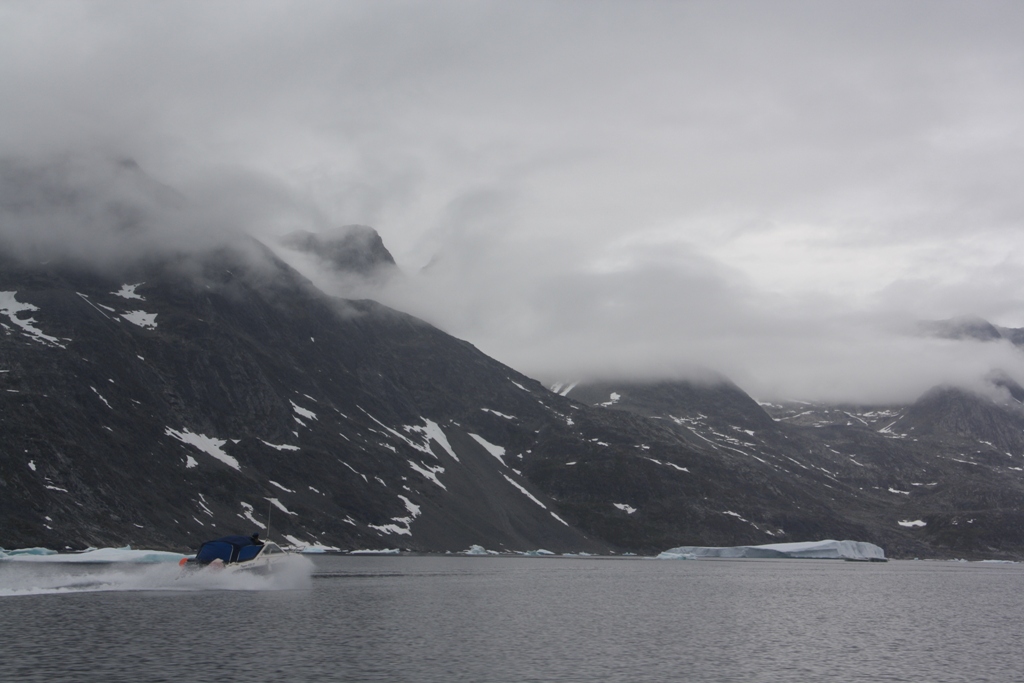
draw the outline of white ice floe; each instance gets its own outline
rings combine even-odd
[[[898,521],[898,525],[902,527],[922,527],[926,526],[926,522],[922,520],[901,520],[903,521]]]
[[[126,299],[145,300],[141,295],[137,294],[135,289],[145,283],[139,283],[135,284],[123,284],[120,290],[116,292],[112,292],[113,295]]]
[[[228,440],[217,439],[201,434],[192,433],[188,428],[180,431],[167,427],[164,434],[170,436],[182,442],[195,447],[236,470],[240,470],[240,465],[236,459],[223,451],[221,447],[225,445]]]
[[[616,503],[612,505],[618,509],[629,514],[634,514],[637,510],[637,509],[627,504],[621,503]]]
[[[40,343],[61,348],[66,348],[61,339],[47,335],[34,326],[38,323],[34,318],[20,319],[17,314],[25,312],[39,311],[38,307],[28,303],[18,302],[15,297],[17,291],[0,291],[0,314],[6,315],[12,323],[18,326],[31,339]]]
[[[754,546],[716,547],[707,547],[685,546],[669,549],[658,555],[658,559],[679,559],[683,556],[693,555],[699,558],[779,558],[802,559],[843,559],[869,561],[886,561],[884,550],[880,547],[871,543],[845,540],[821,540],[823,541],[770,544]]]
[[[145,329],[157,329],[157,324],[155,320],[158,314],[154,313],[150,313],[140,310],[134,310],[121,314],[122,318],[136,325]]]
[[[51,563],[100,564],[119,563],[146,563],[178,562],[186,556],[179,553],[151,550],[133,550],[129,545],[121,548],[92,548],[76,553],[60,553],[46,548],[33,548],[8,551],[0,549],[0,561],[9,561]]]
[[[468,433],[468,435],[480,444],[488,453],[496,458],[504,467],[506,464],[503,459],[506,452],[503,447],[492,444],[482,437],[473,433]]]

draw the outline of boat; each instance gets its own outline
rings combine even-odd
[[[258,534],[250,537],[238,535],[228,536],[204,542],[194,558],[184,558],[178,563],[185,570],[203,570],[221,572],[241,572],[259,574],[271,573],[287,559],[287,555],[277,544],[270,541],[263,542],[258,539]]]

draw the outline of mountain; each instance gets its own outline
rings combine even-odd
[[[362,225],[349,225],[322,233],[314,233],[301,230],[290,233],[279,239],[282,245],[317,257],[330,268],[337,272],[353,273],[365,277],[388,277],[398,270],[392,255],[375,229]]]
[[[544,496],[514,471],[519,453],[508,452],[504,466],[487,440],[506,436],[505,414],[517,414],[531,433],[550,423],[547,392],[536,383],[420,321],[369,301],[340,301],[324,295],[258,244],[191,256],[180,255],[126,266],[121,273],[100,273],[66,264],[25,264],[6,259],[0,272],[0,315],[6,315],[0,347],[3,390],[2,529],[0,545],[41,544],[58,547],[131,542],[172,547],[192,547],[205,536],[262,526],[270,512],[273,530],[300,540],[348,548],[397,546],[433,550],[457,550],[482,541],[498,547],[602,550],[607,546],[558,521],[540,503]]]
[[[925,321],[919,324],[919,329],[924,335],[953,340],[970,340],[986,342],[1006,340],[1017,346],[1024,346],[1024,328],[1010,328],[997,326],[977,316],[962,316],[949,319],[932,321]]]
[[[439,552],[464,550],[474,544],[503,551],[656,552],[678,546],[724,546],[836,538],[875,542],[893,556],[1012,556],[1024,549],[1019,502],[1024,489],[1015,408],[981,395],[962,394],[956,407],[924,397],[913,406],[866,410],[822,408],[815,424],[806,424],[792,407],[760,405],[723,377],[699,382],[582,383],[558,394],[429,324],[371,301],[330,298],[257,241],[245,241],[192,253],[170,251],[99,268],[64,259],[43,263],[0,257],[0,546],[80,547],[127,544],[185,550],[212,536],[263,529],[296,545],[317,543],[349,550],[395,548]]]
[[[771,486],[791,499],[780,507],[779,498],[751,495],[729,510],[766,533],[765,521],[785,519],[779,526],[794,535],[793,511],[804,512],[799,524],[807,524],[812,504],[823,517],[815,530],[834,538],[837,526],[850,538],[872,538],[894,557],[921,556],[1017,557],[1022,550],[1024,515],[1019,502],[1024,491],[1024,414],[1015,401],[996,401],[990,396],[947,387],[933,389],[908,406],[842,406],[799,403],[760,405],[727,380],[701,381],[580,383],[566,393],[598,408],[630,412],[664,424],[690,443],[703,442],[718,450],[720,466],[728,470],[748,469],[760,485],[747,482],[748,492]],[[1005,389],[1009,378],[993,374],[991,385]],[[806,537],[815,533],[801,526]]]

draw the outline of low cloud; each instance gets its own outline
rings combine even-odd
[[[549,382],[582,379],[704,377],[708,369],[726,375],[758,398],[872,402],[910,401],[938,383],[983,389],[987,373],[998,368],[1019,379],[1024,377],[1024,352],[1003,341],[986,343],[921,337],[914,311],[888,308],[854,309],[842,300],[825,295],[785,296],[760,291],[741,273],[688,248],[648,245],[601,250],[560,250],[555,242],[538,241],[529,245],[493,244],[487,248],[447,254],[413,277],[396,281],[378,296],[391,305],[419,315],[517,369]]]
[[[36,259],[71,258],[103,266],[161,251],[199,251],[237,240],[241,235],[271,235],[296,226],[318,226],[322,221],[316,211],[295,200],[286,186],[268,177],[236,169],[196,169],[193,175],[179,187],[173,187],[152,177],[133,160],[99,155],[67,154],[42,158],[0,157],[0,244],[22,257]]]
[[[0,109],[0,240],[26,255],[65,254],[107,263],[155,249],[200,249],[245,232],[271,243],[287,232],[363,224],[375,226],[407,275],[386,288],[321,271],[313,258],[288,256],[332,294],[376,297],[423,317],[519,369],[547,380],[580,376],[681,375],[703,366],[725,373],[757,396],[872,400],[907,399],[939,382],[968,383],[995,367],[1020,376],[1019,353],[1007,346],[921,339],[908,332],[917,319],[976,314],[1006,326],[1024,326],[1024,202],[1018,188],[1024,169],[1022,5],[1012,2],[751,3],[615,2],[306,2],[300,7],[280,2],[56,3],[0,2],[0,91],[12,94]]]

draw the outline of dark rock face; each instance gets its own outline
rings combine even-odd
[[[304,252],[316,255],[336,271],[352,273],[365,277],[378,277],[391,275],[397,268],[396,263],[377,232],[369,226],[357,225],[348,225],[336,230],[318,234],[305,231],[292,232],[281,239],[282,245]]]
[[[1014,440],[1016,413],[975,394],[887,409],[761,406],[728,381],[580,384],[563,397],[423,322],[370,301],[348,301],[327,297],[256,242],[213,251],[133,261],[101,272],[72,263],[0,261],[0,538],[0,546],[134,545],[186,549],[211,536],[259,531],[278,539],[340,547],[459,551],[475,543],[496,550],[657,552],[678,545],[729,545],[841,538],[877,542],[892,556],[1005,556],[1024,549],[1020,509],[1024,445]],[[816,410],[814,424],[800,421]],[[926,526],[900,526],[920,519]]]

